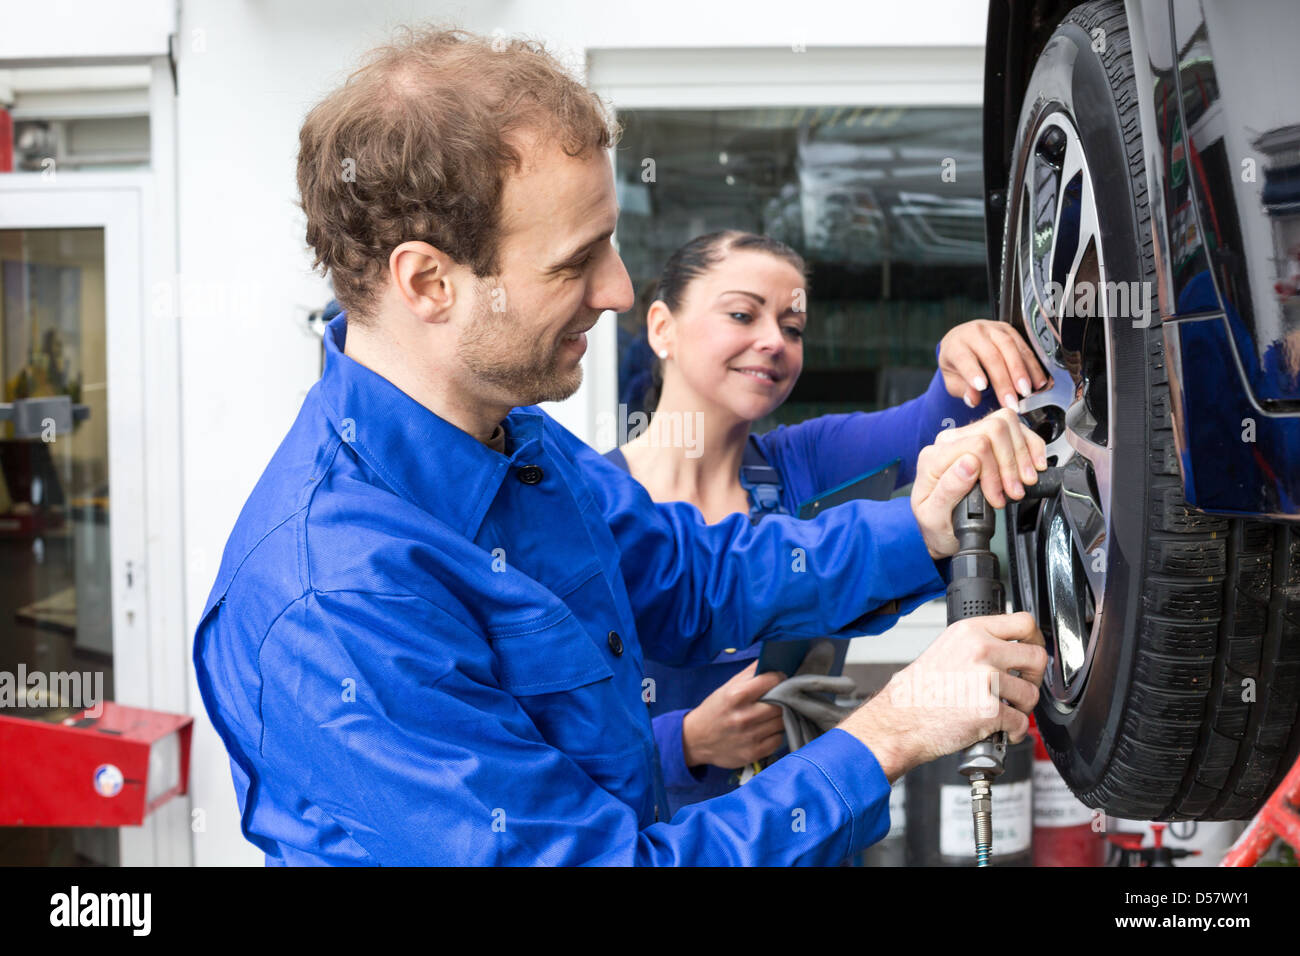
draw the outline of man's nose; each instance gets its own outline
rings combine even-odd
[[[590,294],[587,304],[594,310],[602,311],[625,312],[631,309],[636,302],[630,277],[617,251],[611,244],[610,249],[595,274],[589,288]]]

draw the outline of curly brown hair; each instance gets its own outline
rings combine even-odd
[[[480,36],[456,29],[406,27],[388,44],[371,51],[344,84],[312,109],[301,128],[296,180],[307,221],[306,240],[315,251],[314,268],[324,268],[332,278],[336,298],[359,325],[373,321],[392,249],[406,240],[426,241],[480,277],[496,275],[500,234],[499,203],[507,174],[522,167],[521,133],[578,157],[615,145],[620,131],[602,100],[576,80],[539,41]]]

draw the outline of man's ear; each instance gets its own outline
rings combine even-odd
[[[651,347],[657,355],[662,351],[666,350],[671,354],[673,350],[673,316],[667,305],[661,300],[656,299],[650,306],[647,312],[647,337]]]
[[[390,282],[412,315],[425,322],[446,322],[466,279],[465,271],[447,255],[427,242],[407,241],[395,247],[390,254],[389,263]]]

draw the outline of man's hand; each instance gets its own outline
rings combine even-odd
[[[852,734],[870,748],[891,784],[914,766],[963,749],[1003,729],[1013,744],[1023,740],[1029,729],[1028,715],[1036,704],[1048,659],[1042,635],[1031,614],[1021,613],[970,618],[951,625],[911,664],[894,675],[884,689],[842,722],[838,728]]]
[[[941,341],[938,361],[946,389],[951,396],[963,398],[968,406],[973,408],[981,402],[980,394],[991,384],[1002,406],[1015,409],[1018,401],[1017,394],[1025,398],[1035,389],[1046,386],[1048,378],[1030,347],[1016,329],[1008,323],[989,320],[974,320],[960,324],[948,332]]]
[[[1046,445],[1040,437],[1021,422],[1016,411],[1001,409],[968,426],[941,430],[933,444],[923,449],[918,456],[916,477],[911,494],[912,509],[932,558],[949,557],[957,551],[957,543],[952,526],[952,512],[979,479],[985,499],[995,508],[1003,508],[1009,498],[1018,500],[1024,496],[1024,484],[1036,484],[1038,471],[1047,468]]]
[[[682,737],[685,761],[688,767],[710,764],[728,769],[736,769],[771,755],[781,746],[784,729],[782,710],[778,705],[760,702],[760,698],[785,679],[785,674],[770,672],[755,676],[757,664],[756,660],[709,695],[695,708],[684,716]]]

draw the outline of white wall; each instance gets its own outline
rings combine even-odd
[[[6,0],[0,6],[0,60],[23,61],[27,67],[85,62],[89,58],[101,63],[135,62],[167,51],[167,40],[175,21],[174,12],[175,0],[133,0],[128,8],[119,3],[105,3],[101,0],[46,0],[40,3],[23,3]]]
[[[298,128],[305,113],[322,95],[342,81],[359,54],[384,39],[392,26],[419,19],[447,19],[476,32],[537,35],[570,63],[583,65],[590,50],[820,46],[980,48],[984,42],[984,2],[938,0],[924,4],[789,2],[698,3],[676,0],[631,5],[594,0],[455,4],[340,0],[182,0],[178,49],[179,266],[183,287],[193,294],[180,319],[188,644],[216,573],[222,549],[241,507],[318,375],[319,343],[305,331],[304,316],[329,297],[326,281],[310,273],[301,213],[295,207],[294,174]],[[194,836],[196,864],[262,863],[261,856],[241,837],[227,758],[191,686],[196,723],[192,769],[192,806],[205,810],[206,830]],[[587,390],[557,412],[562,422],[581,433],[593,402]]]

